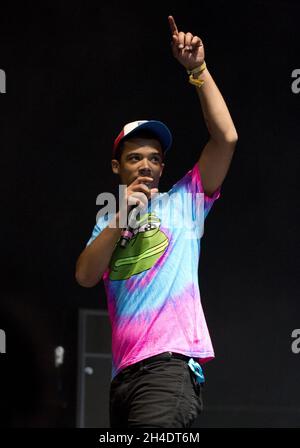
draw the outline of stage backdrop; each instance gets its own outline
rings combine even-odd
[[[110,165],[112,143],[124,123],[140,119],[164,120],[174,134],[174,144],[168,155],[160,187],[165,192],[194,165],[209,137],[194,87],[187,82],[187,75],[171,53],[168,14],[174,15],[180,29],[199,35],[205,44],[207,66],[226,101],[239,136],[232,164],[222,187],[222,193],[206,220],[199,269],[202,302],[217,358],[205,366],[204,414],[198,426],[225,427],[299,426],[300,416],[299,366],[300,356],[296,330],[300,328],[299,279],[299,120],[300,114],[299,3],[295,1],[254,1],[238,4],[229,1],[193,2],[192,6],[181,2],[55,2],[45,1],[35,6],[24,3],[0,5],[0,63],[1,233],[0,328],[6,336],[5,353],[0,353],[2,426],[52,426],[75,427],[78,410],[77,387],[78,375],[79,309],[107,310],[103,284],[87,290],[75,282],[75,262],[90,237],[99,208],[95,200],[99,193],[117,189]],[[57,346],[65,347],[63,364],[55,368],[54,351]]]

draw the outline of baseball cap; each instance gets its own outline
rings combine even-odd
[[[160,142],[164,153],[169,149],[172,143],[172,135],[169,129],[165,124],[160,121],[156,120],[139,120],[125,124],[125,125],[117,137],[114,142],[112,154],[113,158],[115,156],[117,148],[124,138],[129,136],[129,135],[133,137],[136,132],[140,130],[148,130],[152,132],[157,138]]]

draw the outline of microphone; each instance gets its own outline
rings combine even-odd
[[[131,214],[135,211],[133,210],[138,207],[137,205],[132,205],[128,214],[129,220],[128,218],[128,223],[127,227],[122,230],[120,239],[119,246],[124,249],[133,236],[134,232],[134,228],[130,225],[131,218]],[[151,187],[151,183],[144,183],[150,190]]]

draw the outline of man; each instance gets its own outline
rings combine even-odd
[[[215,200],[219,198],[221,185],[228,171],[237,141],[237,133],[226,105],[204,62],[204,47],[200,38],[189,33],[179,32],[173,17],[169,16],[173,55],[189,72],[189,82],[195,86],[211,138],[203,149],[195,166],[166,193],[158,193],[159,180],[164,169],[164,155],[171,145],[172,139],[170,131],[162,122],[154,120],[144,120],[128,123],[115,140],[113,149],[112,170],[126,186],[124,196],[127,205],[107,218],[100,216],[91,237],[77,262],[76,279],[83,287],[93,287],[103,277],[106,289],[109,314],[112,326],[112,380],[110,390],[110,427],[190,427],[202,409],[202,390],[204,375],[200,365],[215,357],[201,304],[198,280],[198,267],[202,221],[200,208],[205,219]],[[125,215],[132,211],[129,204],[137,204],[141,213],[136,217],[135,226],[122,230]],[[192,205],[185,217],[191,226],[179,225],[182,221],[181,210],[174,198],[185,203],[187,197],[192,198]],[[162,207],[157,199],[165,199]],[[199,194],[203,200],[199,202]]]

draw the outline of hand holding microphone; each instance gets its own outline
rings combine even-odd
[[[153,181],[152,177],[143,176],[139,176],[126,188],[125,193],[125,199],[127,210],[126,210],[128,218],[128,224],[126,228],[122,230],[120,241],[119,243],[120,247],[125,248],[127,244],[133,236],[134,227],[132,227],[132,214],[134,214],[134,219],[137,213],[133,213],[133,210],[138,207],[142,208],[146,207],[148,201],[152,196],[158,192],[158,188],[150,188]]]

